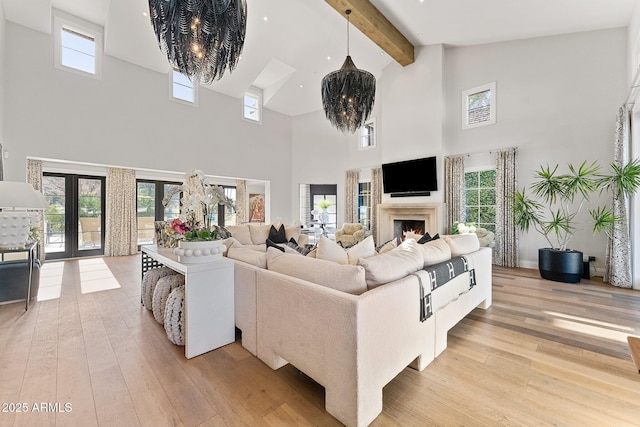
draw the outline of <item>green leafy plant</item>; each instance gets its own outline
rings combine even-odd
[[[558,165],[542,167],[534,173],[535,180],[530,187],[533,197],[528,196],[524,188],[512,195],[515,225],[520,231],[527,232],[532,228],[546,238],[551,248],[566,250],[571,239],[580,228],[580,212],[595,193],[605,193],[629,196],[635,193],[640,186],[640,161],[635,159],[621,167],[611,163],[609,173],[604,174],[600,172],[600,166],[595,162],[589,164],[585,161],[577,167],[572,164],[567,165],[569,172],[563,174],[558,171]],[[588,211],[592,221],[592,233],[603,232],[610,236],[614,224],[623,219],[614,215],[613,210],[610,206],[600,206]]]
[[[318,207],[320,207],[322,209],[326,209],[332,205],[333,203],[328,200],[324,199],[319,202],[318,203]]]

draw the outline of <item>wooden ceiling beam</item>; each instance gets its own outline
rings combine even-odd
[[[368,0],[324,0],[346,19],[345,11],[348,9],[352,10],[350,17],[350,22],[401,65],[406,66],[414,62],[414,47],[394,25]]]

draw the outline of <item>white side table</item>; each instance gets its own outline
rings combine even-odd
[[[155,245],[142,246],[142,266],[143,272],[160,264],[170,268],[185,275],[185,356],[189,359],[228,344],[235,341],[234,292],[234,262],[226,258],[208,263],[196,264],[185,264],[177,261],[177,256],[168,248],[159,248]]]

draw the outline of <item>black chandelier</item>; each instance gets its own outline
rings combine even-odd
[[[361,128],[369,117],[372,110],[375,98],[376,82],[375,77],[367,71],[358,69],[353,62],[349,54],[349,16],[352,10],[346,10],[347,22],[347,57],[341,68],[326,75],[321,82],[323,108],[327,118],[333,126],[342,132],[355,133],[357,129]]]
[[[150,18],[161,50],[166,54],[170,64],[193,81],[209,84],[221,78],[228,67],[230,72],[234,70],[241,55],[245,39],[247,16],[246,0],[149,0]]]

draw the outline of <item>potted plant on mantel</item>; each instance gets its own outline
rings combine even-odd
[[[609,173],[605,174],[600,173],[600,166],[595,162],[588,165],[586,161],[576,168],[573,164],[568,165],[569,172],[564,174],[558,173],[558,164],[554,167],[542,167],[534,173],[535,180],[530,187],[534,197],[527,196],[524,189],[515,193],[512,197],[514,202],[513,211],[515,224],[521,232],[527,232],[532,228],[544,236],[550,247],[539,249],[539,268],[541,276],[545,279],[570,283],[578,283],[582,277],[583,261],[583,252],[567,248],[576,231],[580,231],[579,214],[585,204],[589,202],[593,194],[606,192],[613,196],[622,193],[627,196],[634,194],[640,186],[640,162],[635,159],[621,167],[611,163]],[[593,233],[604,231],[610,237],[614,223],[623,219],[615,216],[610,206],[600,206],[589,210]]]

